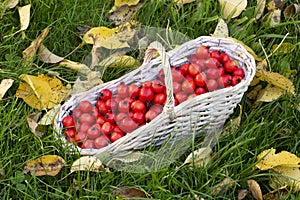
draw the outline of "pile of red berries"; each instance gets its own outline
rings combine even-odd
[[[80,148],[102,148],[137,129],[140,126],[142,126],[151,121],[162,112],[167,97],[164,82],[165,75],[163,70],[159,70],[156,80],[150,81],[146,81],[140,84],[134,83],[127,85],[123,83],[119,84],[115,92],[108,89],[103,89],[99,94],[98,99],[95,105],[86,100],[80,102],[78,106],[72,110],[71,114],[65,117],[62,121],[66,137],[69,142],[75,142]],[[175,102],[175,106],[189,99],[207,92],[216,90],[221,88],[233,86],[241,82],[244,77],[244,70],[237,66],[237,61],[231,59],[228,54],[222,51],[215,50],[210,52],[208,47],[204,46],[199,46],[194,54],[190,56],[188,63],[184,63],[179,66],[172,66],[171,70],[173,83],[173,90]]]

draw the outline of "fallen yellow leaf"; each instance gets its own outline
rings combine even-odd
[[[278,73],[265,71],[266,70],[257,70],[256,73],[256,77],[257,77],[262,81],[268,82],[269,83],[282,89],[283,90],[288,92],[292,94],[295,94],[295,88],[293,84],[289,79]]]
[[[277,99],[285,93],[286,92],[282,89],[273,85],[269,84],[266,87],[259,91],[256,98],[257,103],[260,102],[270,102]]]
[[[290,43],[286,42],[284,43],[282,43],[278,48],[278,44],[273,45],[272,48],[272,50],[273,54],[276,49],[277,49],[277,52],[281,54],[288,54],[293,52],[296,47],[296,46]]]
[[[137,11],[142,7],[142,3],[138,3],[137,5],[130,5],[132,6],[125,5],[118,7],[112,14],[109,18],[109,21],[115,24],[115,25],[119,25],[125,23],[123,22],[129,21],[133,18]]]
[[[273,189],[277,189],[284,186],[289,186],[287,187],[294,189],[291,191],[296,192],[300,190],[300,172],[299,167],[293,167],[295,168],[290,167],[286,168],[288,167],[277,166],[272,169],[271,172],[280,174],[282,176],[279,176],[273,177],[271,184],[270,184]]]
[[[103,171],[109,171],[108,169],[104,168],[101,161],[96,157],[94,156],[83,156],[78,159],[72,164],[70,172],[73,173],[73,172],[82,171],[100,172]]]
[[[4,96],[5,94],[12,85],[14,81],[15,80],[9,79],[3,79],[2,81],[1,79],[0,88],[0,101]]]
[[[19,15],[20,17],[20,21],[21,27],[19,31],[22,31],[27,29],[29,25],[30,19],[30,12],[31,4],[28,4],[28,5],[21,7],[18,8]]]
[[[63,166],[64,166],[66,162],[65,161],[62,157],[55,155],[45,155],[33,160],[27,162],[25,167],[24,168],[23,173],[28,173],[29,171],[32,175],[39,176],[43,176],[45,175],[54,176],[58,174]]]
[[[247,0],[219,0],[220,6],[221,4],[222,13],[223,17],[227,19],[232,13],[232,18],[234,18],[240,15],[243,10],[247,7]]]
[[[210,162],[212,158],[211,159],[212,149],[209,147],[206,147],[198,149],[193,152],[189,154],[184,163],[185,164],[190,164],[190,166],[200,167],[201,166],[205,167]]]
[[[113,62],[109,65],[109,67],[113,67],[114,68],[119,67],[123,68],[132,67],[132,68],[140,66],[140,62],[132,57],[131,56],[123,55],[124,56],[120,56],[113,58]]]
[[[258,20],[262,15],[266,5],[266,0],[257,0],[257,4],[255,8],[255,12],[256,14],[255,19]]]
[[[198,0],[174,0],[174,2],[178,5],[176,6],[180,7],[185,4],[191,3],[196,1]]]
[[[27,60],[31,59],[32,57],[36,55],[36,53],[40,46],[42,42],[46,37],[48,35],[49,29],[47,28],[45,29],[44,29],[42,33],[33,41],[31,43],[29,47],[27,48],[22,52],[23,56],[24,59]]]
[[[6,8],[10,9],[15,7],[15,5],[16,7],[19,2],[19,0],[10,0],[6,6]]]
[[[64,60],[64,58],[56,55],[54,54],[50,51],[49,51],[42,43],[38,49],[38,53],[40,60],[44,62],[45,63],[52,63],[50,64],[58,63]]]
[[[16,93],[16,96],[23,99],[29,106],[39,109],[44,110],[48,108],[53,108],[57,104],[64,100],[68,92],[65,86],[64,87],[59,79],[55,78],[48,77],[42,74],[40,74],[37,76],[22,74],[19,78],[24,81],[20,83],[19,87]]]
[[[278,166],[290,167],[291,168],[295,167],[299,167],[300,158],[299,158],[295,155],[287,151],[282,151],[279,153],[275,154],[276,150],[274,149],[267,149],[269,150],[265,150],[258,155],[257,158],[257,159],[261,161],[255,165],[258,169],[262,170],[266,170],[271,169]]]
[[[113,8],[109,11],[109,13],[113,12],[119,8],[120,7],[125,5],[129,6],[133,6],[138,4],[139,2],[139,0],[115,0]]]
[[[212,35],[212,36],[217,37],[227,37],[229,36],[229,32],[228,27],[225,21],[221,18],[219,18],[218,23],[213,34]]]

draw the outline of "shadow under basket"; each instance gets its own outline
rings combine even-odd
[[[179,142],[183,139],[189,137],[194,133],[200,133],[208,134],[221,129],[228,118],[233,113],[234,109],[241,100],[255,74],[256,67],[254,58],[247,51],[242,45],[237,43],[230,39],[224,38],[218,38],[207,36],[202,36],[183,44],[171,51],[167,52],[160,43],[154,42],[150,44],[145,54],[145,58],[143,63],[140,67],[129,73],[119,78],[95,87],[86,92],[74,95],[62,105],[54,120],[54,126],[57,133],[57,138],[63,141],[65,147],[75,151],[77,147],[80,154],[85,155],[105,154],[111,158],[115,156],[127,155],[131,152],[138,152],[143,149],[153,146],[157,148],[166,143],[171,141]],[[132,83],[141,83],[147,80],[152,81],[156,79],[158,72],[163,68],[165,75],[165,83],[167,91],[167,100],[162,112],[153,120],[105,147],[100,149],[82,149],[67,141],[63,132],[62,119],[66,116],[83,100],[87,100],[95,105],[100,91],[107,88],[115,93],[117,86],[122,82],[128,85]],[[188,57],[193,54],[200,45],[208,46],[210,51],[219,50],[226,52],[232,59],[238,61],[238,67],[244,70],[245,76],[239,84],[225,88],[206,93],[187,100],[174,107],[173,87],[172,85],[171,66],[177,66],[188,61]],[[157,58],[150,60],[156,51],[161,55]]]

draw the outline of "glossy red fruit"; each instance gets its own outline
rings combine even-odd
[[[223,64],[228,61],[230,60],[230,58],[228,54],[224,52],[220,54],[220,56],[219,61]]]
[[[173,93],[179,93],[177,92],[181,91],[181,83],[177,82],[173,82]]]
[[[144,102],[140,100],[135,100],[131,105],[131,111],[135,113],[136,112],[142,112],[142,113],[146,112],[146,106]]]
[[[200,69],[200,71],[202,71],[206,69],[207,67],[205,64],[206,60],[204,59],[198,59],[196,62],[196,63]]]
[[[223,66],[225,71],[229,73],[232,73],[238,68],[237,65],[238,64],[237,61],[233,60],[227,60],[229,61],[225,62]]]
[[[97,107],[93,107],[92,111],[91,112],[92,115],[96,118],[100,116],[100,115],[99,111]]]
[[[219,69],[215,67],[210,67],[212,68],[209,68],[206,70],[206,74],[208,79],[217,79],[219,76],[220,78]]]
[[[199,75],[198,73],[194,79],[195,84],[199,87],[203,87],[205,86],[207,81],[207,77],[205,73],[199,73]]]
[[[190,64],[186,63],[182,63],[184,64],[181,64],[180,69],[180,71],[183,76],[187,74],[188,73],[188,69]]]
[[[73,128],[69,128],[65,130],[65,136],[69,138],[74,138],[76,133],[76,130]]]
[[[132,119],[136,122],[140,124],[144,123],[145,121],[145,116],[144,112],[136,112],[134,113],[133,114]]]
[[[85,132],[78,132],[75,136],[75,141],[78,142],[83,142],[87,137],[87,133]]]
[[[93,149],[95,147],[94,144],[94,140],[88,139],[87,140],[86,139],[80,147],[83,149]]]
[[[161,80],[156,80],[152,82],[151,87],[154,92],[155,93],[159,93],[164,92],[166,88],[164,84]]]
[[[188,57],[190,58],[188,58],[190,63],[196,63],[196,62],[198,59],[196,55],[194,54],[193,54]]]
[[[93,124],[94,123],[96,118],[91,114],[87,113],[83,113],[80,117],[80,123],[86,123]]]
[[[197,57],[197,58],[201,59],[205,59],[209,57],[210,55],[210,54],[209,50],[206,46],[202,45],[200,46],[196,49],[196,53],[195,53]]]
[[[211,57],[214,58],[215,58],[220,61],[221,54],[224,53],[222,51],[218,50],[213,50],[210,54]]]
[[[188,69],[189,75],[193,76],[194,77],[201,72],[201,69],[199,65],[195,64],[191,63],[193,64],[190,64]]]
[[[185,80],[193,80],[195,78],[189,74],[188,74],[186,75],[185,76]]]
[[[123,133],[124,135],[124,133],[120,127],[119,126],[115,126],[113,130],[113,132]]]
[[[83,122],[85,123],[81,123],[79,127],[79,131],[77,132],[81,132],[86,133],[87,131],[92,125],[89,123]]]
[[[215,58],[209,58],[205,60],[205,63],[204,63],[207,68],[216,68],[220,65],[219,61]]]
[[[112,91],[108,89],[102,89],[104,90],[100,91],[99,96],[99,100],[106,101],[107,101],[107,100],[112,98]]]
[[[244,78],[245,74],[243,69],[241,68],[237,68],[237,69],[233,71],[233,76],[239,76],[243,78]]]
[[[154,97],[154,93],[150,86],[142,86],[142,87],[139,94],[139,100],[144,101],[142,102],[151,101]]]
[[[101,132],[106,135],[109,135],[112,131],[114,129],[114,125],[113,124],[109,122],[105,122],[102,126],[101,128]]]
[[[124,113],[129,112],[130,108],[130,103],[128,99],[124,99],[120,101],[118,105],[118,111]]]
[[[147,111],[147,113],[145,114],[145,118],[146,122],[149,122],[153,120],[158,114],[153,110],[151,110]]]
[[[232,86],[234,86],[241,82],[243,78],[240,76],[233,76],[232,79]]]
[[[140,91],[140,88],[137,84],[133,83],[131,84],[130,84],[128,89],[129,95],[131,98],[137,99]]]
[[[104,117],[106,122],[115,123],[115,114],[110,112],[109,112],[107,113],[106,113]]]
[[[108,109],[107,109],[105,101],[102,101],[100,100],[96,102],[96,106],[98,109],[100,114],[104,114],[108,112]]]
[[[208,90],[209,91],[213,91],[217,89],[218,87],[218,82],[214,79],[209,79],[207,82],[206,86]]]
[[[74,116],[69,116],[71,115],[64,117],[62,121],[62,123],[63,127],[68,128],[76,127],[75,126],[75,121],[73,117]]]
[[[105,117],[104,116],[100,116],[96,119],[96,123],[102,126],[106,121]]]
[[[114,142],[123,137],[125,135],[122,133],[116,132],[112,132],[110,137],[110,141],[113,142]]]
[[[153,110],[154,111],[158,114],[160,114],[162,112],[163,108],[161,105],[155,104],[151,106],[149,110]]]
[[[165,75],[163,69],[161,69],[158,74],[158,79],[162,81],[164,81]]]
[[[108,111],[113,111],[117,110],[118,106],[118,105],[117,101],[113,98],[112,99],[108,99],[105,103],[105,106]]]
[[[175,99],[179,102],[177,103],[181,103],[185,101],[186,101],[188,96],[187,95],[185,92],[182,91],[178,93],[175,95]]]
[[[80,109],[74,109],[72,112],[72,116],[76,119],[78,119],[80,117],[82,113]]]
[[[94,125],[90,127],[87,131],[87,137],[90,139],[94,139],[100,136],[101,132],[101,128],[99,124],[94,124]]]
[[[232,76],[229,74],[225,74],[221,76],[219,80],[219,86],[222,88],[227,87],[232,85]]]
[[[184,91],[186,93],[191,94],[189,93],[194,93],[194,91],[196,87],[195,82],[192,80],[185,80],[183,81],[181,87],[182,85],[182,91]]]
[[[180,70],[175,67],[174,66],[171,70],[172,78],[173,82],[181,82],[182,81],[184,77],[181,73]]]
[[[166,100],[166,93],[157,93],[159,94],[155,94],[153,101],[154,104],[159,104],[164,105]]]
[[[200,95],[206,93],[207,91],[204,87],[200,87],[195,89],[195,93],[196,95]]]
[[[95,139],[94,144],[94,146],[98,149],[102,148],[108,145],[110,142],[108,138],[105,136],[103,135]]]
[[[129,96],[129,87],[123,83],[121,83],[117,86],[116,91],[117,93],[120,98],[124,98]]]
[[[225,73],[225,71],[223,67],[219,67],[218,70],[220,72],[218,72],[220,76],[224,75]]]
[[[124,132],[129,133],[133,131],[138,127],[138,123],[133,120],[133,119],[129,117],[125,117],[127,118],[124,118],[121,122],[120,126],[119,126]]]
[[[79,109],[84,113],[86,113],[92,111],[93,106],[92,105],[89,101],[85,100],[83,102],[82,100],[79,104]]]
[[[128,113],[118,113],[115,118],[116,123],[119,124],[120,124],[123,119],[127,117],[128,117]]]

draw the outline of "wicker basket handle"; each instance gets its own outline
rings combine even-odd
[[[165,49],[162,44],[156,41],[150,44],[145,52],[144,63],[145,64],[149,63],[153,56],[154,56],[155,52],[158,52],[160,56],[162,64],[162,67],[164,71],[165,76],[165,80],[166,92],[167,96],[166,103],[163,110],[165,114],[169,115],[169,117],[171,121],[175,118],[174,105],[173,86],[171,70],[169,59],[169,57],[166,53]]]

